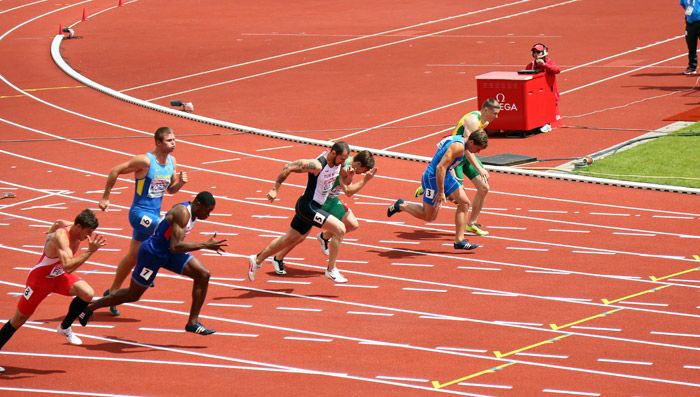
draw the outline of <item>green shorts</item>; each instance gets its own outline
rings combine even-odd
[[[466,160],[465,159],[463,167],[463,171],[465,178],[471,180],[478,176],[479,174],[478,170],[468,161]],[[483,167],[483,163],[477,158],[477,162]]]
[[[337,198],[328,198],[322,207],[322,211],[323,210],[329,213],[338,219],[342,221],[343,218],[348,211],[350,211],[348,207]]]

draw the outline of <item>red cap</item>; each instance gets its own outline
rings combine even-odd
[[[545,50],[545,46],[542,44],[536,44],[532,47],[531,51],[535,51],[544,52]]]

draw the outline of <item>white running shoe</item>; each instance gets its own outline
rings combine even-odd
[[[250,281],[254,281],[255,274],[256,272],[261,266],[256,264],[256,259],[257,255],[254,254],[249,257],[249,267],[248,276]]]
[[[327,256],[329,255],[329,253],[328,240],[325,240],[322,236],[323,232],[322,232],[317,235],[317,240],[320,242],[321,246],[322,253]]]
[[[278,260],[273,255],[272,261],[276,274],[280,275],[284,275],[288,273],[286,271],[284,268],[284,264],[283,260]]]
[[[5,372],[5,368],[4,367],[0,367],[0,373],[1,373]]]
[[[332,280],[337,283],[346,283],[348,280],[340,274],[340,273],[337,267],[330,271],[326,270],[325,273],[326,277],[330,278]]]
[[[59,324],[57,330],[58,333],[64,336],[68,339],[69,343],[75,345],[81,345],[82,341],[78,336],[74,335],[74,334],[71,327],[66,328],[68,329],[63,329],[61,325],[62,324]]]

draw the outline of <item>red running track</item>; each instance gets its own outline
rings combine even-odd
[[[0,352],[0,389],[8,396],[55,392],[90,395],[268,395],[272,393],[338,395],[421,395],[435,392],[471,395],[690,395],[698,393],[698,325],[697,222],[700,216],[694,196],[494,174],[482,221],[493,233],[488,237],[470,237],[484,248],[461,253],[452,250],[452,208],[446,207],[436,222],[427,225],[401,213],[387,221],[385,208],[399,196],[410,198],[425,165],[379,157],[379,176],[349,203],[363,224],[344,241],[339,264],[349,285],[335,285],[323,276],[324,260],[314,240],[304,243],[288,257],[289,276],[277,277],[268,262],[252,284],[246,278],[246,256],[262,249],[273,237],[286,230],[304,178],[290,176],[274,206],[263,198],[284,162],[318,155],[320,148],[224,130],[132,106],[78,85],[52,65],[47,49],[58,24],[69,25],[86,10],[90,19],[73,27],[82,39],[63,42],[63,54],[75,69],[94,80],[137,97],[167,105],[172,93],[235,79],[239,81],[177,96],[194,103],[197,114],[325,140],[386,124],[421,128],[372,129],[347,138],[351,144],[428,155],[438,133],[475,106],[473,76],[496,69],[516,69],[527,61],[527,48],[534,41],[548,41],[555,60],[567,71],[560,76],[563,115],[574,116],[642,100],[627,107],[565,121],[567,125],[654,128],[694,100],[684,93],[646,99],[692,87],[695,79],[679,76],[684,64],[677,6],[650,10],[622,19],[612,17],[633,9],[632,3],[608,4],[599,1],[497,3],[484,10],[459,3],[361,3],[335,10],[328,4],[263,2],[248,8],[181,2],[86,2],[64,7],[40,3],[25,6],[5,1],[0,49],[11,57],[0,65],[2,137],[0,189],[17,193],[17,199],[0,201],[3,261],[2,300],[6,319],[12,314],[29,269],[39,257],[42,230],[57,218],[69,218],[86,206],[95,208],[109,167],[150,148],[153,129],[169,124],[178,133],[177,159],[192,180],[180,194],[165,198],[164,209],[206,188],[217,196],[217,208],[210,220],[200,223],[189,239],[197,240],[214,231],[230,239],[228,254],[195,253],[213,273],[201,319],[219,332],[206,338],[182,333],[189,305],[190,281],[164,272],[139,304],[123,306],[120,318],[98,311],[90,328],[75,327],[85,344],[71,347],[54,332],[70,301],[57,295],[46,300],[33,318]],[[556,157],[585,155],[640,133],[564,129],[522,140],[494,139],[486,154],[519,153]],[[107,288],[130,235],[125,218],[132,184],[120,180],[111,211],[98,215],[110,243],[79,271],[98,292]],[[322,45],[326,47],[140,89],[128,88]],[[624,40],[608,40],[652,21],[658,29],[645,29]]]

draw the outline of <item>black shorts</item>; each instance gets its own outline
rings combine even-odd
[[[313,226],[322,227],[330,215],[328,212],[321,209],[322,206],[313,200],[308,201],[300,197],[297,202],[295,208],[296,213],[291,223],[291,227],[302,235],[306,235],[310,231]]]

